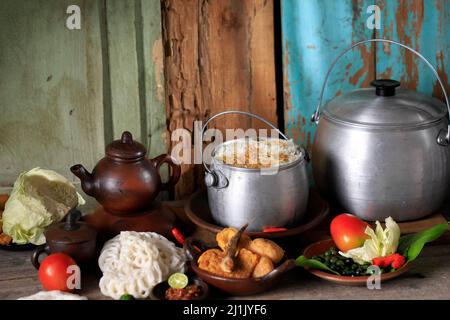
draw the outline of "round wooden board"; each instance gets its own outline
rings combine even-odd
[[[274,232],[246,232],[250,237],[255,238],[261,237],[266,238],[285,238],[299,235],[316,227],[326,218],[329,212],[329,207],[327,202],[323,200],[317,192],[313,189],[311,189],[308,203],[307,214],[301,223],[297,226],[284,231]],[[195,193],[191,196],[186,204],[185,209],[186,214],[191,221],[198,227],[214,233],[220,232],[225,227],[218,225],[213,221],[209,207],[206,190],[202,190]]]

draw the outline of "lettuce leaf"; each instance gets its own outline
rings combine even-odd
[[[342,256],[353,259],[356,262],[360,264],[371,263],[374,258],[388,256],[396,252],[399,243],[400,235],[400,229],[397,223],[390,217],[385,219],[385,229],[382,228],[380,223],[376,220],[376,229],[374,230],[370,227],[366,227],[365,233],[370,237],[364,242],[363,246],[349,250],[346,252],[339,252]]]

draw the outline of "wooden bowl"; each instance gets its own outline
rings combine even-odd
[[[151,299],[154,300],[166,300],[165,296],[166,290],[170,287],[167,281],[163,281],[155,286],[152,290],[150,294]],[[200,296],[193,299],[191,300],[204,300],[208,297],[209,293],[209,288],[208,284],[203,281],[199,278],[194,276],[194,277],[188,275],[189,281],[189,285],[190,285],[194,284],[202,288],[202,293]]]
[[[301,223],[297,226],[286,230],[287,231],[271,232],[244,232],[252,238],[268,238],[268,239],[289,237],[299,235],[316,227],[326,218],[329,212],[329,205],[314,189],[310,189],[307,211],[306,215]],[[219,233],[224,227],[214,223],[209,206],[206,190],[200,190],[191,196],[185,206],[185,211],[188,218],[198,227],[209,231],[213,233]]]
[[[369,276],[341,276],[329,273],[328,272],[316,269],[306,268],[310,273],[318,277],[328,281],[343,285],[356,286],[366,286]],[[322,254],[335,245],[332,239],[328,239],[314,243],[310,245],[304,250],[303,255],[308,258]],[[404,273],[409,270],[409,264],[407,263],[399,269],[393,272],[382,273],[380,279],[381,283],[398,277]]]
[[[208,245],[199,240],[194,239],[190,237],[185,240],[184,248],[191,262],[191,267],[198,277],[210,285],[215,287],[234,296],[242,296],[258,294],[269,289],[278,283],[284,274],[295,267],[295,260],[291,259],[287,259],[276,268],[268,274],[259,278],[248,278],[244,279],[230,278],[219,276],[206,271],[199,268],[197,261],[203,251],[213,248],[217,246]]]

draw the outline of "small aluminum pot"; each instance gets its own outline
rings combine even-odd
[[[281,165],[271,174],[267,174],[267,169],[259,169],[235,167],[224,163],[214,157],[215,149],[212,154],[212,159],[210,169],[204,164],[206,170],[205,181],[207,190],[209,205],[213,219],[219,224],[223,226],[240,227],[245,224],[249,224],[248,231],[260,231],[267,227],[288,227],[297,225],[305,215],[309,193],[309,185],[306,170],[307,154],[303,149],[299,148],[300,155],[298,159],[290,163]],[[287,139],[285,135],[263,118],[250,113],[239,111],[227,111],[215,115],[206,122],[203,128],[203,133],[208,123],[218,116],[226,114],[243,114],[260,120],[277,130],[282,137]],[[223,144],[233,143],[234,139],[225,143]]]

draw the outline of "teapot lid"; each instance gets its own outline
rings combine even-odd
[[[86,242],[95,239],[97,234],[96,230],[91,226],[83,222],[78,221],[81,217],[81,212],[76,209],[71,209],[67,215],[66,221],[54,225],[48,228],[45,235],[47,242],[61,243],[70,244]]]
[[[401,88],[396,91],[396,87],[400,86],[400,82],[388,79],[372,80],[371,85],[375,87],[375,90],[368,88],[355,90],[329,101],[325,107],[323,112],[323,116],[333,121],[367,127],[387,127],[392,128],[399,127],[403,128],[408,127],[420,126],[441,120],[447,113],[447,109],[444,103],[435,98],[413,91]]]
[[[132,135],[128,130],[122,133],[121,139],[111,142],[106,148],[106,152],[107,156],[114,158],[123,159],[127,160],[141,158],[145,156],[147,151],[145,147],[140,142],[134,141]]]

